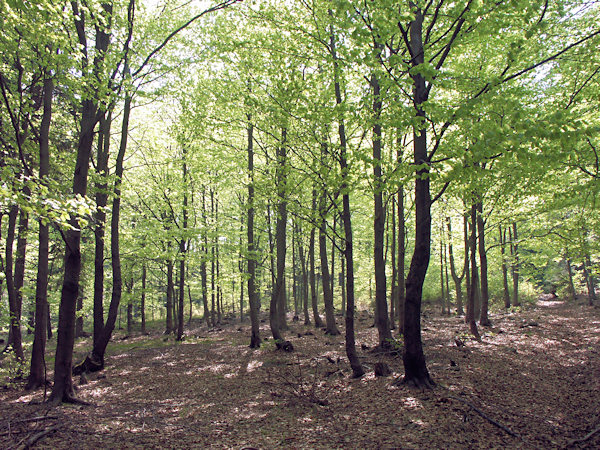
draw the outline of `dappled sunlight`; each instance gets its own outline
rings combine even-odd
[[[414,397],[408,397],[400,399],[400,402],[403,407],[407,409],[419,409],[423,408],[423,405],[421,401]]]

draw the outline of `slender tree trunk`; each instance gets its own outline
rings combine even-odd
[[[504,306],[506,309],[510,308],[511,303],[508,282],[508,271],[506,261],[506,230],[502,228],[502,225],[499,225],[499,229],[500,247],[502,264],[501,264],[503,279],[503,296]]]
[[[49,268],[49,227],[43,220],[39,220],[38,243],[38,258],[36,282],[35,304],[34,337],[31,359],[30,372],[27,383],[26,389],[33,389],[46,385],[45,355],[48,307],[47,299]],[[39,140],[39,180],[45,184],[49,171],[49,133],[51,121],[54,84],[48,72],[44,79],[43,102],[43,113],[40,127]]]
[[[347,299],[345,325],[345,349],[353,374],[354,379],[360,377],[365,373],[356,351],[354,321],[355,303],[353,253],[353,241],[348,180],[349,172],[347,157],[347,145],[345,125],[343,110],[340,110],[338,121],[338,132],[340,143],[340,151],[339,160],[342,178],[341,190],[342,194],[342,220],[344,228],[344,254],[346,261],[346,291]],[[343,102],[341,93],[340,72],[336,50],[336,42],[334,29],[331,24],[330,35],[330,50],[334,65],[334,85],[336,105],[341,106]],[[332,11],[328,10],[329,16],[333,15]],[[313,192],[313,211],[315,199]],[[311,233],[311,241],[315,239]]]
[[[216,309],[215,294],[216,296],[215,272],[215,266],[216,236],[213,236],[211,247],[211,320],[213,328],[217,324]],[[210,188],[211,212],[211,216],[214,220],[215,211],[214,202],[214,191]],[[217,231],[211,228],[211,232],[215,235]]]
[[[455,286],[457,314],[460,315],[464,314],[463,308],[462,287],[462,281],[465,275],[468,262],[468,258],[465,257],[465,261],[461,275],[459,276],[456,270],[453,248],[452,226],[450,217],[446,218],[448,234],[448,251],[450,270],[450,275],[451,275]],[[465,237],[465,244],[466,242],[466,235]]]
[[[8,218],[9,218],[5,246],[5,278],[7,287],[10,321],[9,337],[7,341],[7,348],[12,345],[12,349],[18,361],[23,361],[24,357],[22,345],[22,341],[20,321],[20,315],[18,305],[17,294],[13,269],[14,265],[13,246],[19,209],[17,205],[12,205],[9,211]]]
[[[292,292],[294,308],[294,313],[293,320],[298,322],[299,318],[299,311],[298,292],[296,255],[297,241],[297,228],[295,223],[293,223],[293,227],[292,246]]]
[[[511,243],[511,250],[512,264],[511,268],[513,281],[513,306],[520,306],[519,293],[518,289],[519,283],[519,264],[518,241],[517,226],[516,222],[513,222],[512,227],[512,233],[510,237]]]
[[[396,201],[393,195],[391,197],[391,228],[392,232],[391,241],[391,258],[392,274],[390,298],[390,327],[394,330],[396,318],[399,314],[398,307],[398,268],[396,262],[397,252],[396,248],[397,244],[396,230],[396,210],[395,206]]]
[[[127,303],[127,336],[130,337],[133,331],[133,298],[132,300],[133,285],[134,281],[132,276],[128,284],[126,281]]]
[[[398,326],[398,334],[403,336],[404,332],[405,304],[406,294],[405,265],[406,247],[405,249],[406,234],[404,214],[404,186],[399,186],[397,197],[398,223],[398,285],[397,304]],[[400,162],[401,156],[400,149],[398,152],[398,159]]]
[[[470,272],[471,276],[471,285],[468,291],[468,299],[466,321],[468,324],[471,332],[475,338],[479,340],[480,336],[477,328],[475,310],[475,306],[477,291],[477,264],[476,260],[477,250],[477,208],[476,204],[473,204],[471,210],[471,236],[469,242],[471,268]]]
[[[339,335],[340,333],[336,325],[333,304],[333,294],[331,290],[331,283],[328,262],[326,235],[326,227],[327,229],[325,214],[326,207],[325,203],[326,199],[326,193],[324,190],[321,194],[319,202],[319,249],[321,265],[321,271],[323,291],[323,297],[325,310],[326,326],[325,334],[335,335]]]
[[[587,250],[585,256],[585,261],[584,265],[587,282],[588,290],[588,295],[589,305],[593,306],[595,300],[597,300],[596,292],[595,281],[593,274],[593,268],[590,255],[589,250]]]
[[[208,279],[207,272],[208,246],[208,232],[206,199],[205,188],[202,189],[202,214],[203,220],[204,236],[202,252],[202,256],[200,264],[201,279],[203,308],[204,310],[203,317],[209,328],[214,326],[210,312],[208,302]]]
[[[259,304],[256,289],[256,257],[254,233],[255,199],[254,174],[254,166],[253,127],[251,114],[247,114],[247,167],[249,179],[248,188],[248,204],[247,223],[248,259],[247,263],[248,271],[248,297],[250,310],[251,326],[251,335],[250,348],[259,348],[261,344],[259,326]]]
[[[280,344],[283,339],[281,332],[282,329],[287,328],[285,324],[285,298],[286,294],[285,289],[285,269],[286,247],[287,205],[287,187],[286,160],[287,156],[286,139],[287,132],[285,128],[282,131],[281,145],[277,146],[277,156],[276,179],[278,203],[277,204],[276,233],[275,237],[276,247],[276,275],[275,284],[270,303],[270,325],[273,337]]]
[[[146,290],[147,268],[146,263],[142,263],[142,288],[140,308],[141,320],[141,333],[146,335],[146,316],[145,312],[146,308],[145,304],[146,294]]]
[[[439,255],[440,259],[440,274],[441,296],[441,313],[443,316],[446,312],[446,302],[445,304],[446,297],[444,277],[444,262],[443,264],[445,250],[443,242],[440,242],[440,251]]]
[[[379,81],[376,76],[372,74],[371,85],[373,89],[373,113],[375,122],[373,126],[373,145],[372,149],[374,178],[374,220],[373,224],[374,236],[374,251],[375,297],[375,324],[378,330],[379,348],[388,350],[392,345],[392,336],[389,321],[387,301],[387,294],[384,251],[385,221],[385,211],[383,205],[383,184],[381,167],[382,149],[382,132],[380,120],[382,105]]]
[[[576,300],[576,293],[574,284],[573,279],[573,272],[568,248],[566,248],[565,253],[565,260],[567,268],[568,280],[568,294],[572,300]]]
[[[174,295],[173,276],[173,262],[170,258],[167,263],[167,275],[166,298],[166,317],[165,330],[164,334],[167,335],[171,334],[173,331],[173,299]]]
[[[319,314],[318,308],[315,267],[315,239],[316,227],[312,224],[309,243],[309,276],[310,280],[311,302],[314,322],[316,328],[323,328],[324,326],[323,322]],[[312,210],[316,212],[316,191],[313,189],[312,196]]]
[[[301,267],[302,287],[302,298],[304,318],[304,325],[310,325],[310,319],[308,301],[308,271],[306,265],[306,258],[304,252],[304,247],[300,238],[302,235],[302,231],[299,226],[297,230],[298,240],[298,251],[300,262]]]
[[[477,210],[477,218],[478,238],[479,247],[478,245],[480,264],[481,282],[481,302],[480,325],[485,326],[490,326],[491,324],[488,315],[489,300],[488,283],[488,275],[487,254],[485,246],[485,224],[483,218],[483,207],[481,201],[476,204]]]
[[[187,159],[187,147],[184,145],[182,149],[182,178],[184,193],[183,192],[182,209],[182,230],[183,234],[180,238],[179,247],[180,258],[179,281],[179,299],[178,322],[177,334],[176,338],[179,342],[183,339],[184,319],[185,282],[187,242],[188,212],[188,182]],[[191,304],[190,306],[190,315],[191,313]]]
[[[96,193],[95,195],[96,205],[94,235],[95,239],[94,278],[93,321],[93,347],[98,345],[104,326],[104,264],[105,242],[106,210],[108,199],[108,187],[107,183],[108,171],[108,164],[110,141],[110,128],[112,120],[110,111],[100,118],[98,136],[96,170],[99,181],[96,182]]]

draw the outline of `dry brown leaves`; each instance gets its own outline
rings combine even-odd
[[[364,348],[376,345],[376,331],[368,314],[360,315],[357,343],[362,360],[369,371],[362,379],[352,380],[344,352],[343,336],[325,336],[322,331],[292,322],[286,334],[297,350],[291,354],[276,351],[270,339],[257,352],[247,348],[249,325],[230,325],[211,332],[201,325],[190,331],[182,344],[164,343],[160,337],[137,337],[113,348],[104,373],[91,375],[87,383],[78,387],[77,395],[95,406],[65,406],[51,410],[41,403],[43,392],[26,393],[16,389],[0,391],[0,448],[18,448],[26,445],[31,437],[48,430],[33,446],[59,448],[375,448],[379,447],[428,448],[600,448],[600,432],[582,442],[572,443],[600,426],[600,311],[582,304],[568,304],[558,301],[540,301],[536,308],[518,313],[492,315],[493,328],[484,329],[481,343],[468,338],[462,318],[426,313],[423,320],[424,344],[430,371],[438,386],[435,390],[422,392],[393,386],[393,379],[402,375],[401,358],[374,355]],[[393,371],[393,377],[374,377],[373,368],[377,362],[386,362]],[[513,436],[491,422],[498,423],[518,436]],[[268,336],[266,323],[262,334]]]

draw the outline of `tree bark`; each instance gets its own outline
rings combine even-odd
[[[19,209],[17,205],[13,205],[9,208],[7,234],[5,245],[5,279],[7,287],[10,321],[9,337],[7,341],[7,349],[10,345],[18,361],[23,361],[24,357],[22,345],[22,339],[20,321],[20,314],[15,283],[14,272],[13,273],[14,265],[13,246]]]
[[[141,333],[146,335],[146,314],[145,312],[146,308],[145,304],[146,294],[147,264],[143,262],[142,267],[142,287],[140,307],[141,321]]]
[[[378,330],[379,348],[385,350],[392,348],[392,336],[389,321],[387,299],[384,250],[385,222],[385,211],[383,205],[383,185],[381,165],[382,151],[382,132],[380,120],[382,105],[379,81],[374,73],[371,78],[371,86],[373,90],[373,113],[374,117],[373,134],[373,143],[372,147],[374,180],[373,184],[374,194],[374,214],[373,225],[374,241],[373,252],[375,283],[375,324]],[[380,47],[375,44],[376,50]]]
[[[519,283],[519,264],[518,241],[517,224],[513,221],[512,228],[512,235],[510,236],[511,244],[510,249],[511,247],[512,264],[511,268],[513,281],[513,306],[520,306],[519,293],[518,289]]]
[[[347,157],[347,142],[343,109],[340,109],[338,120],[338,133],[340,144],[339,164],[341,169],[342,181],[340,188],[342,193],[342,220],[344,228],[344,254],[346,261],[346,293],[347,299],[345,325],[345,349],[353,374],[354,379],[360,377],[365,373],[356,350],[354,323],[355,302],[353,252],[353,241],[348,178],[349,172]],[[336,50],[336,40],[333,25],[331,25],[330,34],[330,50],[334,65],[334,86],[336,105],[341,106],[343,102],[341,93],[340,72]],[[328,10],[329,16],[333,15],[332,11]],[[315,200],[313,192],[313,210]],[[310,239],[313,240],[313,234]]]
[[[326,207],[325,203],[326,199],[326,193],[324,189],[320,196],[319,205],[319,251],[320,255],[323,296],[325,310],[326,326],[325,334],[335,335],[339,335],[340,333],[336,326],[333,302],[333,294],[331,288],[331,279],[328,264],[327,246],[326,237],[326,227],[327,229],[325,214]]]
[[[423,286],[430,259],[431,231],[431,200],[429,170],[429,161],[427,153],[427,139],[423,106],[428,97],[425,80],[421,74],[417,72],[411,76],[413,83],[413,99],[418,125],[413,126],[413,140],[414,162],[417,168],[415,183],[415,246],[406,282],[406,292],[404,330],[404,351],[403,358],[405,373],[403,382],[409,385],[420,387],[430,387],[434,385],[427,368],[422,345],[421,332],[421,306]],[[415,55],[412,62],[414,66],[424,63],[424,50],[422,36],[423,28],[423,12],[412,4],[415,16],[409,27],[409,39],[411,54]]]
[[[468,297],[466,321],[469,326],[470,331],[477,340],[481,339],[477,328],[475,312],[475,306],[477,291],[477,251],[477,205],[474,203],[471,208],[471,236],[469,242],[469,248],[471,267],[470,273],[471,275],[471,284],[468,293]]]
[[[511,303],[510,299],[510,295],[508,283],[508,271],[506,261],[506,230],[502,228],[501,223],[499,226],[500,252],[501,250],[501,265],[503,280],[503,296],[504,306],[506,309],[510,308]]]
[[[259,308],[256,290],[256,254],[254,238],[254,224],[255,208],[254,204],[255,198],[254,175],[254,166],[253,127],[251,114],[247,114],[247,118],[248,122],[247,127],[247,167],[249,179],[248,188],[248,203],[247,224],[248,258],[247,262],[248,272],[248,297],[250,310],[251,328],[251,333],[250,348],[259,348],[261,342],[260,337]]]
[[[276,185],[277,187],[277,209],[275,241],[276,245],[276,275],[275,284],[270,303],[270,326],[273,337],[278,344],[282,344],[283,338],[281,333],[281,329],[286,328],[285,321],[285,306],[286,302],[285,281],[286,236],[287,218],[287,164],[286,160],[287,156],[286,140],[287,130],[283,128],[282,133],[281,142],[277,149]]]
[[[480,264],[480,270],[481,276],[480,280],[481,286],[481,300],[480,323],[481,326],[490,326],[491,324],[488,315],[489,300],[488,283],[488,273],[487,254],[485,246],[485,224],[483,218],[483,209],[482,202],[480,201],[476,204],[477,210],[478,245]]]
[[[323,322],[319,314],[318,308],[316,283],[315,264],[315,239],[316,227],[311,224],[311,229],[309,243],[309,276],[310,280],[311,302],[314,322],[316,328],[323,328],[324,326]],[[312,211],[316,211],[316,192],[313,188],[312,197]]]
[[[176,340],[180,341],[183,339],[184,319],[185,282],[186,255],[187,249],[188,206],[188,188],[187,153],[187,149],[184,144],[182,151],[182,179],[184,192],[182,202],[182,233],[179,244],[180,263],[179,274],[179,298],[178,321]]]
[[[46,385],[45,357],[48,305],[47,301],[49,268],[49,226],[40,218],[38,236],[38,254],[36,282],[35,305],[34,335],[29,376],[27,382],[26,389],[33,389]],[[39,178],[41,183],[45,183],[49,172],[49,133],[51,121],[54,84],[50,73],[45,74],[43,89],[43,112],[39,135]]]

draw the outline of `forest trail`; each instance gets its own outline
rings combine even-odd
[[[402,375],[402,358],[375,356],[368,351],[377,341],[371,318],[365,313],[359,314],[357,340],[360,357],[370,372],[360,380],[353,380],[344,354],[343,336],[325,336],[322,331],[293,322],[287,334],[297,350],[290,354],[275,351],[270,339],[260,350],[252,351],[247,347],[249,325],[230,325],[212,332],[201,326],[189,332],[185,341],[179,345],[158,335],[135,337],[111,344],[105,372],[90,375],[87,383],[78,386],[77,395],[94,406],[67,406],[51,409],[40,403],[44,392],[25,393],[18,389],[0,390],[0,448],[18,448],[37,436],[37,446],[57,448],[370,448],[600,448],[600,431],[579,444],[571,441],[585,437],[600,426],[600,310],[580,302],[540,300],[536,307],[524,311],[491,315],[493,327],[482,329],[482,342],[471,340],[461,317],[440,317],[438,312],[426,311],[423,320],[424,345],[430,371],[438,386],[434,391],[421,392],[393,386],[394,377]],[[393,377],[374,377],[373,366],[376,362],[386,362],[394,372]],[[267,336],[267,323],[262,323],[261,336]]]

